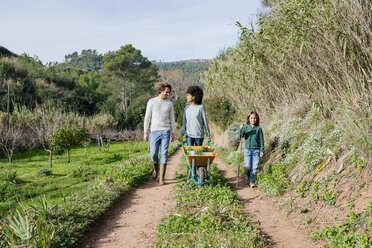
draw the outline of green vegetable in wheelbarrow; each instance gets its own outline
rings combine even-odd
[[[186,155],[194,155],[195,154],[195,150],[193,148],[189,147],[188,146],[185,150]]]
[[[202,147],[204,153],[205,152],[213,152],[216,150],[214,148],[208,147]]]

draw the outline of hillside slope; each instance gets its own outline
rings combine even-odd
[[[372,47],[368,45],[372,39],[372,33],[369,26],[372,21],[372,1],[356,0],[338,1],[334,0],[314,1],[279,0],[275,2],[271,10],[258,16],[258,29],[240,26],[241,34],[239,44],[235,47],[228,49],[212,61],[208,71],[201,79],[206,83],[207,97],[212,100],[217,98],[224,101],[224,109],[232,109],[229,113],[222,111],[220,105],[207,106],[207,111],[222,119],[234,120],[240,123],[245,122],[247,114],[254,110],[259,113],[266,143],[266,150],[261,172],[258,177],[258,187],[264,193],[277,198],[280,208],[286,211],[288,215],[308,226],[313,238],[327,242],[329,247],[370,247],[372,224],[371,180],[372,172],[371,150],[372,144],[371,119],[372,93]],[[223,129],[231,130],[230,137],[224,137],[232,143],[237,138],[232,136],[238,125],[221,121]],[[239,152],[226,151],[226,160],[235,165],[239,156]]]

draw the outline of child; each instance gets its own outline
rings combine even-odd
[[[204,138],[204,129],[205,129],[208,140],[210,140],[210,133],[208,124],[205,110],[202,104],[203,94],[202,89],[198,86],[190,86],[186,92],[187,94],[187,102],[190,104],[185,107],[182,124],[179,140],[182,140],[183,134],[186,133],[186,140],[188,146],[202,146]]]
[[[254,178],[257,173],[259,164],[259,158],[264,156],[264,145],[263,132],[259,124],[259,117],[256,111],[252,111],[247,117],[247,125],[241,124],[239,132],[239,137],[242,137],[244,135],[245,140],[244,159],[244,169],[245,173],[249,179],[249,183],[251,188],[255,187]]]

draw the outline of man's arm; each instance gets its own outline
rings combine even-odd
[[[175,117],[173,103],[172,104],[170,112],[170,113],[171,131],[170,129],[171,133],[171,142],[173,142],[175,138],[174,134],[175,130]]]
[[[144,140],[147,141],[148,141],[149,127],[152,115],[152,103],[151,99],[150,99],[147,104],[145,117],[144,122]]]

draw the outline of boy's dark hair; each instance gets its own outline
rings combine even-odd
[[[165,88],[169,88],[171,94],[172,89],[171,85],[166,82],[162,83],[157,87],[157,89],[159,95],[163,90],[164,92]]]
[[[249,119],[252,114],[253,114],[255,115],[257,120],[256,121],[255,126],[259,126],[260,119],[258,113],[255,111],[251,111],[249,115],[248,113],[247,120],[247,125],[248,125],[250,124]]]
[[[194,96],[194,100],[197,105],[202,104],[203,94],[203,90],[198,86],[190,86],[186,92],[186,93],[191,95]]]

